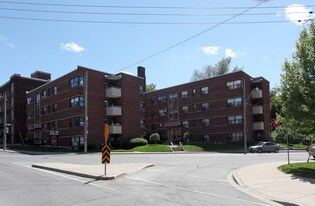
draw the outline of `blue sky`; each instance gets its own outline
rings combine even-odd
[[[285,58],[290,59],[300,32],[308,24],[304,20],[314,18],[314,14],[308,13],[315,10],[315,3],[310,0],[271,0],[267,1],[247,0],[139,0],[132,1],[112,0],[103,1],[99,0],[84,1],[77,0],[28,0],[0,1],[0,86],[8,81],[10,76],[16,72],[26,77],[36,70],[52,73],[53,80],[75,69],[79,65],[106,72],[114,73],[122,70],[131,73],[136,74],[137,65],[146,67],[147,83],[155,83],[158,89],[189,82],[195,69],[201,69],[206,65],[214,65],[222,58],[228,56],[232,57],[232,66],[244,67],[244,71],[253,77],[263,77],[270,81],[271,88],[280,84],[281,68]],[[136,63],[158,53],[161,53],[142,62]],[[297,20],[302,20],[300,24]]]

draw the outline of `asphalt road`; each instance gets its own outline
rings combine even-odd
[[[70,154],[32,155],[0,151],[0,206],[30,206],[71,205],[80,206],[93,205],[97,206],[104,205],[141,205],[145,206],[166,205],[237,205],[248,206],[267,205],[267,203],[249,196],[235,188],[227,181],[227,175],[233,170],[246,165],[258,163],[278,161],[287,161],[287,153],[246,154],[224,153],[167,154],[111,154],[111,164],[120,163],[154,163],[155,166],[131,173],[110,181],[100,181],[32,168],[31,165],[37,163],[43,163],[58,162],[82,164],[100,164],[101,154]],[[307,152],[291,152],[290,157],[291,161],[302,161],[307,159]]]

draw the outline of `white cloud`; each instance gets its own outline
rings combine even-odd
[[[210,56],[213,55],[217,55],[220,47],[213,46],[209,46],[207,47],[202,47],[201,49],[205,54]]]
[[[65,43],[61,43],[60,46],[61,49],[66,50],[77,53],[83,52],[85,49],[77,44],[73,42],[71,42],[64,44]]]
[[[225,50],[225,55],[229,57],[233,58],[237,57],[237,54],[235,52],[234,53],[232,49],[228,48],[226,49]]]
[[[298,4],[292,4],[287,7],[286,6],[285,12],[286,18],[292,22],[298,25],[303,24],[305,20],[311,19],[312,17],[312,15],[310,13],[311,9],[306,8],[304,5]],[[298,21],[300,20],[301,22]]]
[[[1,36],[0,37],[0,43],[1,43],[11,48],[15,48],[15,45],[9,42],[5,37]]]

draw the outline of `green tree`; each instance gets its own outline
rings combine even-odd
[[[292,60],[285,59],[283,67],[283,73],[281,77],[280,95],[282,108],[285,117],[282,121],[288,126],[297,130],[304,134],[315,134],[315,23],[313,20],[309,25],[302,30],[300,34],[299,39],[296,43],[296,50],[292,55]]]
[[[279,87],[275,87],[271,89],[270,94],[270,102],[271,114],[271,118],[276,118],[278,114],[279,115],[283,116],[282,111],[282,105],[280,97],[280,89]]]
[[[156,90],[156,84],[152,83],[148,85],[146,85],[146,92],[151,92]]]
[[[155,144],[159,142],[160,140],[160,135],[157,133],[152,133],[154,134],[150,135],[149,141]]]
[[[201,71],[196,69],[197,70],[194,70],[191,80],[191,81],[195,81],[204,79],[217,76],[228,73],[231,61],[231,57],[226,57],[228,58],[222,58],[215,66],[209,65],[204,66],[202,70]],[[243,69],[241,67],[240,69],[237,65],[233,70],[234,71],[238,71]]]
[[[193,137],[191,132],[185,132],[183,136],[184,141],[187,143],[189,143],[192,139]]]

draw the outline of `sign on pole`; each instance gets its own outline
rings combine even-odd
[[[104,134],[105,140],[107,140],[109,136],[109,125],[105,123],[104,126]]]
[[[271,121],[276,128],[279,127],[281,122],[275,118],[274,118],[272,119],[271,120]]]
[[[110,144],[102,144],[102,163],[105,164],[104,171],[105,176],[106,174],[106,164],[109,163],[110,163]]]
[[[103,164],[110,163],[110,144],[102,144],[102,162]]]

